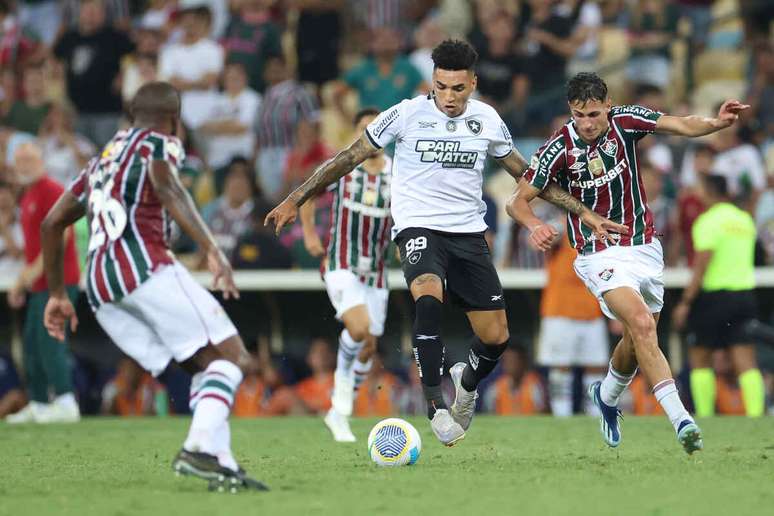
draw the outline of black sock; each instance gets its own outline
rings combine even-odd
[[[463,388],[469,392],[475,390],[481,380],[490,374],[497,364],[499,359],[506,349],[508,345],[508,341],[497,345],[487,345],[482,343],[478,337],[474,337],[468,357],[468,364],[464,370],[461,382]]]
[[[416,302],[416,312],[412,342],[414,354],[427,403],[428,417],[432,419],[437,409],[447,409],[440,386],[444,357],[444,350],[440,334],[442,303],[434,297],[429,295],[423,295]]]

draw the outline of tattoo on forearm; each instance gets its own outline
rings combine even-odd
[[[557,185],[552,183],[542,191],[539,196],[545,200],[576,215],[581,215],[587,208],[577,199],[568,192]]]
[[[527,163],[517,150],[514,149],[510,154],[500,161],[501,164],[506,171],[513,177],[518,180],[524,173],[527,169]]]
[[[340,152],[333,158],[328,160],[318,167],[315,171],[292,195],[298,207],[310,198],[320,193],[327,187],[351,171],[370,155],[377,151],[361,137],[348,147]]]

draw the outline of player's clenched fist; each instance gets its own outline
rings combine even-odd
[[[535,227],[531,232],[529,238],[529,243],[537,250],[544,251],[549,251],[553,244],[554,239],[558,236],[558,233],[554,227],[548,224],[544,224]]]
[[[278,236],[281,230],[285,225],[294,223],[298,214],[298,208],[295,203],[295,202],[289,199],[285,199],[285,200],[268,213],[263,224],[267,227],[271,221],[275,226],[275,234]]]

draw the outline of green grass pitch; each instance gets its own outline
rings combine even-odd
[[[681,450],[665,418],[627,418],[623,427],[623,442],[617,450],[608,449],[599,437],[597,421],[583,416],[560,421],[546,417],[524,418],[476,417],[466,439],[450,450],[441,446],[432,435],[426,419],[411,419],[423,437],[423,450],[417,466],[381,469],[370,463],[364,439],[376,419],[353,420],[353,430],[360,440],[354,444],[334,444],[320,418],[286,418],[237,420],[232,424],[234,452],[245,468],[270,485],[270,493],[217,494],[208,492],[203,480],[175,477],[169,465],[184,437],[189,421],[185,418],[139,419],[88,419],[74,426],[0,426],[0,516],[46,515],[103,516],[166,515],[343,515],[400,514],[489,516],[502,514],[575,515],[696,515],[709,514],[762,515],[774,512],[774,427],[771,419],[717,418],[700,421],[705,436],[705,450],[689,457]]]

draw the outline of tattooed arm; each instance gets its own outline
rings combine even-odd
[[[508,155],[498,161],[505,170],[517,181],[518,181],[527,169],[529,165],[519,152],[519,151],[514,148]]]
[[[268,225],[272,221],[275,225],[275,233],[278,235],[284,225],[294,223],[298,214],[298,208],[310,198],[322,192],[325,188],[353,170],[358,165],[378,151],[370,142],[365,132],[361,137],[345,149],[340,152],[333,158],[328,160],[318,167],[312,175],[266,216],[264,224]]]
[[[555,182],[551,182],[545,189],[541,191],[522,178],[518,182],[516,190],[507,203],[506,211],[515,221],[529,230],[530,234],[529,240],[532,246],[539,250],[546,251],[550,249],[554,240],[558,235],[555,229],[538,218],[531,209],[529,202],[537,196],[569,212],[579,216],[582,222],[592,230],[596,238],[613,241],[614,237],[610,233],[628,234],[628,227],[623,225],[614,223],[590,210],[568,192],[560,188]]]

